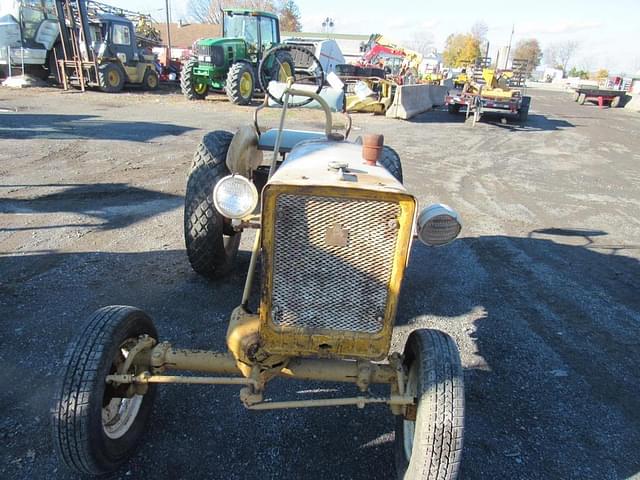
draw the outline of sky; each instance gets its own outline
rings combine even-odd
[[[410,1],[398,2],[396,10],[389,8],[395,3],[388,0],[321,0],[295,0],[300,9],[304,32],[320,32],[323,19],[329,17],[335,21],[334,32],[360,34],[383,33],[400,43],[416,38],[430,38],[438,51],[442,51],[448,34],[467,32],[476,21],[484,21],[489,28],[487,37],[490,43],[490,56],[495,59],[497,48],[507,44],[513,27],[513,44],[524,38],[537,37],[544,51],[547,45],[572,39],[579,43],[578,51],[568,65],[591,71],[606,67],[611,73],[634,73],[640,70],[640,0],[533,0],[519,2],[464,0],[446,1]],[[130,9],[147,12],[161,22],[164,18],[164,0],[102,0],[108,3]],[[170,0],[173,19],[188,18],[188,0]]]

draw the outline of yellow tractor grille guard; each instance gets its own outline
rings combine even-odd
[[[410,247],[416,200],[409,194],[338,187],[307,187],[273,184],[265,187],[263,201],[263,283],[260,313],[260,334],[264,348],[268,353],[289,356],[316,356],[381,360],[388,353],[401,282]]]

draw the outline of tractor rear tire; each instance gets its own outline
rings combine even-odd
[[[231,271],[236,257],[241,237],[241,232],[233,232],[222,216],[215,207],[213,200],[213,190],[218,181],[230,173],[226,165],[226,155],[234,134],[224,131],[215,131],[205,135],[195,153],[187,184],[184,214],[184,231],[187,254],[193,270],[207,278],[216,279],[222,278]]]
[[[406,393],[411,396],[417,398],[417,405],[411,415],[398,415],[396,419],[395,445],[397,479],[452,480],[457,477],[461,459],[464,430],[464,397],[463,374],[460,358],[456,344],[448,335],[441,331],[429,329],[420,329],[412,332],[406,343],[404,353],[404,363],[407,370],[407,380]]]
[[[145,90],[150,91],[154,91],[158,89],[159,85],[159,76],[155,70],[151,68],[147,68],[143,77],[142,85]]]
[[[125,75],[123,70],[117,63],[107,63],[99,66],[98,71],[99,83],[101,91],[108,93],[117,93],[122,90],[125,82]]]
[[[271,80],[283,83],[286,83],[289,76],[296,78],[295,77],[295,68],[292,56],[288,51],[281,51],[276,53],[276,61],[275,61],[270,74]]]
[[[226,86],[226,92],[227,96],[232,103],[238,105],[250,105],[255,88],[255,79],[253,69],[251,65],[245,62],[237,62],[231,66],[227,75]]]
[[[181,89],[184,96],[189,100],[202,100],[206,98],[209,88],[207,84],[198,83],[194,75],[193,70],[197,63],[197,59],[191,57],[184,65],[181,71],[180,80]]]
[[[144,435],[151,414],[156,385],[150,384],[146,392],[129,397],[105,382],[106,376],[117,372],[127,355],[141,335],[147,335],[157,340],[158,335],[151,319],[141,310],[126,306],[107,306],[96,311],[91,315],[68,348],[63,360],[63,372],[56,385],[51,414],[52,440],[58,457],[70,470],[87,475],[99,475],[114,471],[128,460]],[[140,370],[133,366],[126,374],[140,374]]]

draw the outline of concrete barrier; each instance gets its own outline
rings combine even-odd
[[[446,86],[422,85],[397,86],[392,105],[387,109],[386,116],[390,118],[409,119],[434,107],[443,105],[446,94],[448,90]]]

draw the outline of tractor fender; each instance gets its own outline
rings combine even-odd
[[[226,165],[231,173],[236,173],[249,178],[252,171],[262,164],[263,158],[262,151],[258,151],[258,135],[254,125],[246,125],[239,128],[234,135],[228,150],[226,158]]]

